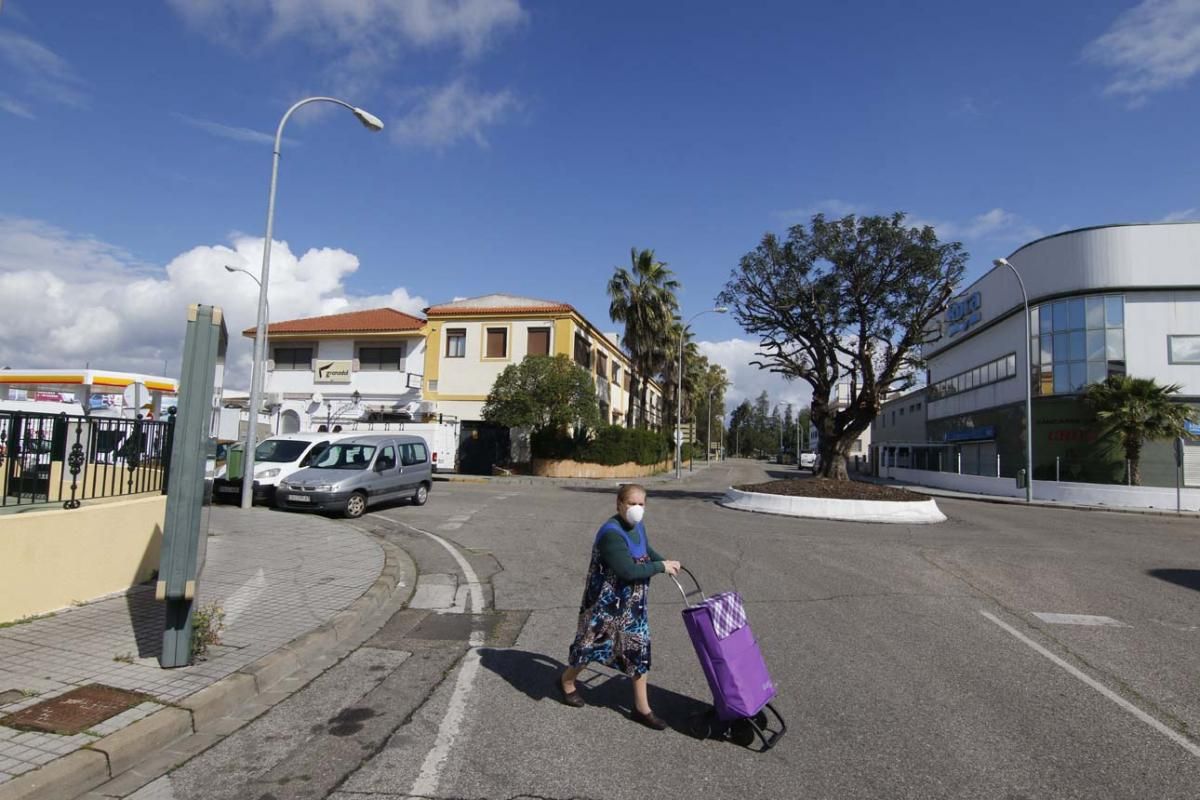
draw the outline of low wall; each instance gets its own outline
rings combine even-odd
[[[1174,488],[1044,481],[1038,480],[1033,482],[1033,496],[1035,500],[1059,502],[1069,504],[1176,510],[1176,492]],[[991,495],[1024,498],[1025,490],[1017,486],[1014,478],[1001,478],[891,467],[881,468],[881,477],[894,479],[914,484],[950,490]],[[1183,488],[1180,494],[1182,510],[1200,511],[1200,488]]]
[[[673,464],[670,460],[654,465],[641,465],[634,462],[613,466],[567,460],[554,460],[534,458],[531,467],[532,474],[541,477],[564,478],[628,478],[645,477],[666,471]]]
[[[720,502],[723,506],[737,510],[800,517],[862,522],[911,524],[925,524],[945,521],[946,517],[939,510],[934,500],[916,501],[878,501],[807,497],[743,491],[730,487]]]
[[[74,510],[38,510],[0,516],[0,623],[67,607],[72,604],[120,591],[149,579],[158,566],[167,497],[159,496],[86,505]]]

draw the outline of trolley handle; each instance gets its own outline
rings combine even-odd
[[[690,577],[696,588],[693,594],[697,594],[703,597],[703,591],[698,581],[695,576],[691,571],[681,564],[679,569],[684,572]],[[688,599],[688,593],[683,587],[675,575],[669,575],[681,593],[685,606],[691,605]]]

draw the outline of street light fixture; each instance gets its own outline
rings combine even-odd
[[[993,261],[995,267],[1006,267],[1012,271],[1018,282],[1023,300],[1025,321],[1026,345],[1025,396],[1026,416],[1026,471],[1025,490],[1027,503],[1032,503],[1033,463],[1032,424],[1032,339],[1031,320],[1028,299],[1025,287],[1020,275],[1014,266],[1006,258],[998,258]]]
[[[224,265],[224,269],[231,273],[241,273],[246,275],[261,287],[261,280],[246,268]],[[269,337],[264,333],[264,346],[263,344],[264,353],[269,353]],[[270,313],[269,308],[269,301],[268,299],[266,316],[269,324]],[[265,375],[260,375],[259,380],[265,382]]]
[[[267,295],[277,179],[283,130],[288,120],[295,111],[308,104],[318,102],[328,102],[347,108],[367,129],[377,132],[385,126],[379,118],[368,112],[336,98],[316,96],[304,99],[292,105],[283,115],[278,125],[274,145],[263,257],[259,285],[259,292],[251,383],[250,413],[243,464],[241,507],[248,510],[253,504],[254,461],[256,444],[258,411],[262,401],[262,389],[260,376],[263,366],[266,337]]]
[[[711,313],[727,314],[728,308],[724,306],[720,306],[701,311],[691,317],[686,324],[681,327],[679,337],[677,387],[677,407],[675,445],[675,475],[677,480],[681,478],[682,413],[683,348],[685,334],[692,321],[704,314]]]

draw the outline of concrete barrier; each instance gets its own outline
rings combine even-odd
[[[52,611],[127,589],[150,578],[158,567],[166,500],[162,494],[148,497],[99,503],[68,511],[44,509],[0,516],[0,623]]]
[[[876,501],[833,499],[748,492],[735,489],[730,487],[719,504],[737,510],[801,517],[863,522],[917,524],[942,522],[946,519],[932,499],[921,501]]]

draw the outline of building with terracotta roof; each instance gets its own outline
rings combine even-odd
[[[313,430],[325,425],[372,419],[384,421],[415,418],[421,409],[422,374],[425,360],[424,319],[389,308],[379,308],[271,323],[268,328],[268,357],[264,388],[266,404],[274,410],[274,427],[277,432]],[[252,339],[256,329],[248,327],[242,334]]]
[[[463,421],[482,420],[481,411],[491,387],[504,368],[530,355],[566,355],[593,374],[603,419],[612,424],[626,425],[631,387],[629,359],[620,347],[618,334],[603,333],[568,303],[498,293],[452,301],[427,308],[424,398],[435,404],[440,412],[453,414]],[[653,428],[662,425],[662,388],[654,381],[648,383],[647,421]]]

